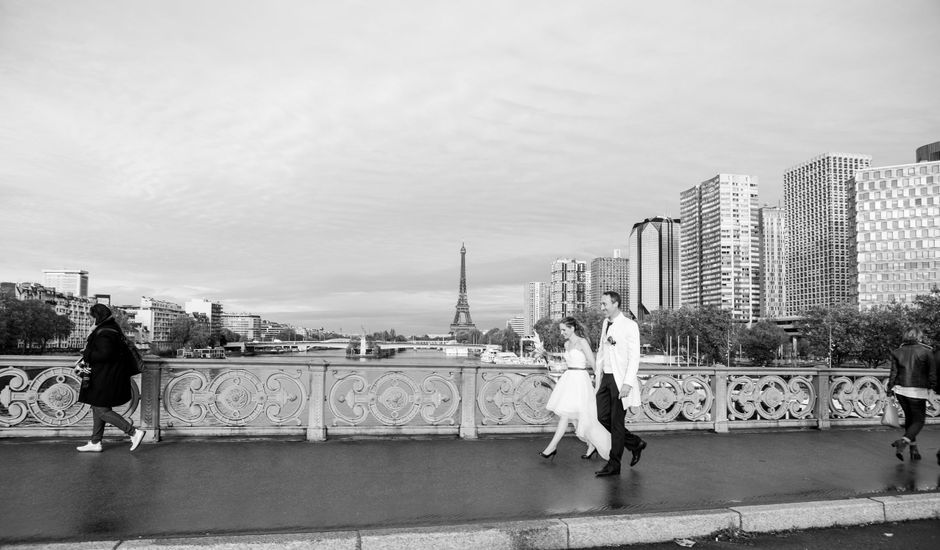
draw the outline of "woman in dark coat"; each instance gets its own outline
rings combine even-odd
[[[94,304],[89,311],[96,320],[96,325],[90,334],[80,362],[76,369],[90,374],[90,383],[82,387],[79,394],[79,401],[90,405],[93,413],[93,430],[91,440],[84,445],[76,448],[81,452],[102,452],[101,442],[106,422],[112,424],[131,437],[131,451],[135,450],[145,435],[145,431],[135,428],[122,416],[113,411],[112,407],[127,403],[132,398],[130,377],[134,374],[129,365],[130,357],[121,328],[112,316],[110,309],[102,304]]]
[[[926,415],[926,406],[929,390],[937,385],[937,371],[934,362],[934,352],[930,347],[922,343],[923,333],[920,329],[912,328],[905,332],[903,345],[892,351],[890,375],[886,386],[888,396],[895,395],[905,415],[905,435],[891,444],[896,450],[896,457],[903,462],[903,450],[910,445],[910,460],[920,460],[921,456],[916,443],[916,436],[924,426]]]

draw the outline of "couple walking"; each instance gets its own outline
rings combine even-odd
[[[585,329],[574,317],[567,317],[560,322],[559,329],[565,341],[565,357],[567,368],[558,381],[545,407],[559,416],[559,423],[553,438],[540,454],[544,458],[553,458],[557,452],[557,446],[566,431],[569,421],[574,424],[577,437],[588,444],[588,451],[581,457],[588,460],[596,453],[607,461],[606,465],[595,473],[598,477],[617,475],[621,473],[621,459],[625,448],[632,452],[630,466],[636,466],[647,443],[624,427],[626,407],[641,406],[639,382],[637,376],[640,359],[640,338],[637,324],[621,312],[621,297],[617,292],[609,291],[602,295],[601,307],[606,316],[602,326],[601,338],[596,357],[586,337]],[[589,369],[595,372],[595,384],[591,384]]]

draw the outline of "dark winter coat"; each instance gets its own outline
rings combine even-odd
[[[934,352],[930,347],[918,342],[905,341],[903,345],[891,352],[891,368],[887,388],[892,389],[896,384],[903,387],[922,388],[930,388],[937,385],[937,368],[934,364]]]
[[[127,352],[122,330],[112,317],[108,317],[94,328],[88,337],[86,346],[82,354],[84,361],[91,366],[90,383],[87,388],[80,390],[79,401],[93,406],[110,407],[119,406],[130,401],[132,395],[131,391],[130,370],[127,366]]]

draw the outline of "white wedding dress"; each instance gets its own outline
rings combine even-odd
[[[564,355],[568,368],[560,377],[546,405],[547,409],[559,416],[565,416],[575,421],[575,435],[584,442],[594,446],[602,458],[608,459],[611,446],[611,435],[598,421],[595,391],[586,368],[586,357],[580,349],[566,350]]]

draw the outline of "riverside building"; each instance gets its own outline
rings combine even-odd
[[[75,296],[84,297],[88,297],[88,272],[83,270],[64,270],[43,270],[43,286],[53,288],[57,291],[66,294],[72,293]]]
[[[559,320],[578,311],[584,311],[588,302],[588,277],[587,262],[575,259],[559,258],[554,261],[551,266],[550,293],[549,314],[553,320]]]
[[[594,307],[599,306],[603,293],[610,290],[618,292],[621,296],[624,311],[629,301],[629,289],[630,259],[621,257],[621,249],[614,249],[612,257],[603,257],[592,259],[590,267],[590,290],[588,307]]]
[[[861,169],[856,173],[854,200],[850,202],[855,221],[852,233],[853,253],[857,253],[857,269],[853,271],[853,289],[857,294],[859,307],[863,309],[894,302],[909,303],[918,295],[928,294],[934,288],[940,287],[940,157],[935,161]],[[940,155],[940,141],[936,148]]]
[[[850,285],[850,272],[855,262],[849,238],[850,226],[849,197],[854,190],[854,179],[856,171],[869,168],[872,156],[847,153],[825,153],[794,166],[784,173],[784,203],[788,235],[786,275],[786,308],[789,314],[799,315],[810,307],[830,307],[840,304],[853,302],[856,291]]]
[[[543,282],[529,282],[524,286],[523,293],[523,311],[524,323],[523,330],[526,335],[531,335],[534,330],[534,326],[540,319],[549,315],[549,283]]]
[[[750,322],[760,315],[759,284],[759,242],[757,237],[758,207],[757,178],[748,175],[732,174],[720,174],[680,193],[680,213],[682,224],[680,252],[681,276],[681,303],[695,307],[716,306],[731,312],[733,320]]]
[[[628,281],[629,295],[624,295],[625,304],[638,320],[642,321],[649,313],[661,309],[677,309],[681,304],[680,231],[680,220],[667,217],[654,217],[635,224],[632,229],[628,240],[629,246],[630,269]]]
[[[170,331],[173,324],[179,317],[187,315],[182,306],[172,302],[159,300],[148,297],[141,297],[140,307],[135,316],[137,321],[150,332],[153,345],[157,350],[171,348]]]
[[[759,287],[760,301],[760,317],[765,318],[778,318],[786,316],[786,292],[785,288],[786,268],[786,245],[787,241],[786,214],[784,208],[766,206],[759,209],[760,272],[760,283]]]

